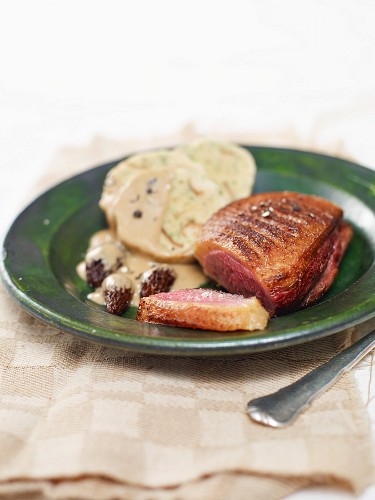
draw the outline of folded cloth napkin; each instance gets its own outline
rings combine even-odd
[[[252,423],[244,410],[249,399],[272,392],[300,377],[350,343],[354,334],[364,334],[375,327],[375,321],[324,339],[271,352],[220,358],[179,358],[130,353],[88,343],[51,327],[28,315],[0,288],[0,443],[0,498],[55,498],[168,500],[223,499],[276,499],[305,486],[313,484],[332,485],[359,493],[373,481],[372,449],[369,419],[351,372],[346,374],[336,385],[323,395],[288,429],[272,429]],[[66,174],[81,166],[125,154],[127,145],[96,139],[76,163],[77,150],[66,151],[60,161],[55,162]],[[54,182],[59,176],[55,168],[43,185]]]

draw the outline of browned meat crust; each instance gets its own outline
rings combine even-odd
[[[195,255],[206,273],[232,293],[237,293],[247,296],[256,294],[271,314],[289,311],[310,303],[318,298],[331,284],[336,273],[331,271],[326,277],[326,283],[320,290],[318,286],[309,299],[303,300],[319,281],[335,248],[341,248],[334,261],[336,268],[352,236],[351,230],[341,231],[342,209],[327,200],[312,195],[290,192],[274,192],[258,194],[232,203],[215,213],[204,226],[201,238],[198,242]]]

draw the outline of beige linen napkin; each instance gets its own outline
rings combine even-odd
[[[350,343],[354,333],[360,335],[374,329],[375,321],[319,341],[271,352],[216,359],[166,357],[129,353],[88,343],[44,324],[23,312],[1,287],[0,296],[0,498],[63,498],[159,500],[206,500],[276,499],[307,485],[316,484],[332,485],[359,493],[373,480],[372,450],[369,420],[352,374],[347,374],[329,391],[324,394],[290,428],[270,429],[251,422],[244,411],[248,399],[274,391],[300,377]],[[81,168],[115,158],[137,148],[160,144],[164,141],[140,145],[96,139],[88,148],[62,151],[38,190]],[[167,142],[172,143],[191,138],[193,132],[186,131]]]

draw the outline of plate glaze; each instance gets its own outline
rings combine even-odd
[[[1,264],[1,274],[7,290],[28,312],[60,329],[91,341],[133,351],[177,355],[227,355],[269,350],[305,342],[332,334],[375,316],[375,172],[345,160],[302,151],[261,147],[244,146],[254,155],[258,169],[254,192],[289,190],[322,196],[341,206],[344,210],[346,219],[352,224],[355,234],[341,265],[339,274],[330,290],[315,306],[271,320],[266,330],[258,332],[243,331],[225,334],[147,324],[134,321],[135,309],[131,308],[123,317],[112,316],[101,307],[87,300],[88,286],[76,275],[75,266],[82,258],[91,234],[107,225],[98,205],[105,174],[117,161],[91,169],[56,186],[39,197],[18,216],[5,238]]]

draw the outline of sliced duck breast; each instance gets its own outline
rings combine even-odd
[[[262,330],[267,326],[269,315],[256,297],[248,298],[223,292],[207,289],[186,289],[157,294],[141,299],[137,316],[138,321],[197,329],[221,331],[250,330]]]

